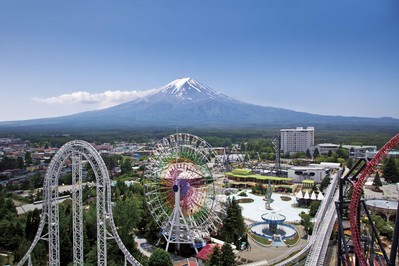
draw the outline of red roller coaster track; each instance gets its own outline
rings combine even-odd
[[[354,250],[357,257],[359,261],[359,264],[363,266],[368,264],[365,254],[360,241],[359,220],[359,209],[360,201],[363,190],[364,185],[370,175],[376,170],[376,166],[380,163],[393,148],[399,145],[399,134],[398,134],[385,144],[373,158],[373,159],[368,162],[365,168],[358,179],[353,188],[353,192],[349,208],[350,208],[350,229],[354,246]]]

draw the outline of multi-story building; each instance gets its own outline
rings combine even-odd
[[[349,157],[352,158],[363,158],[367,155],[372,158],[377,151],[377,146],[372,145],[368,146],[349,145],[342,145],[342,148],[347,149],[349,152]],[[373,154],[372,156],[370,155]]]
[[[295,129],[280,129],[281,139],[281,149],[285,155],[286,154],[300,152],[305,152],[314,145],[314,127],[308,127],[305,129],[302,127],[298,127]]]
[[[294,183],[299,183],[307,180],[311,180],[317,183],[320,183],[326,175],[330,174],[331,170],[336,170],[340,169],[340,164],[338,163],[333,163],[323,162],[319,164],[310,164],[307,166],[294,166],[289,169],[288,170],[288,177],[292,179]]]
[[[320,155],[327,155],[331,150],[331,152],[335,152],[339,149],[340,145],[336,144],[328,143],[321,143],[316,145],[316,149],[318,149]]]

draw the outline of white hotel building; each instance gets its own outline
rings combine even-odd
[[[280,129],[281,139],[281,149],[284,154],[289,154],[299,152],[306,152],[306,150],[314,146],[314,127],[308,127],[305,129],[302,127],[298,127],[295,129]]]

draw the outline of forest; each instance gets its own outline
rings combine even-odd
[[[43,129],[32,129],[28,130],[18,129],[0,129],[0,137],[8,137],[13,136],[28,140],[39,145],[48,145],[52,147],[59,147],[70,140],[81,139],[89,142],[102,143],[114,143],[118,141],[122,141],[140,143],[145,143],[160,139],[171,134],[176,133],[177,128],[139,128],[135,129],[105,129],[101,130],[97,129],[88,130],[56,129],[49,130]],[[359,126],[333,127],[325,125],[315,128],[315,144],[320,143],[331,143],[351,145],[376,145],[378,149],[383,146],[386,142],[398,133],[398,127]],[[199,136],[207,141],[214,147],[227,146],[233,143],[243,143],[255,138],[271,139],[275,136],[280,134],[280,128],[272,127],[259,128],[253,127],[215,128],[188,128],[180,127],[177,131],[192,134]]]

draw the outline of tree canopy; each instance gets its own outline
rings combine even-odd
[[[205,264],[208,266],[233,266],[237,265],[236,261],[235,260],[235,256],[233,252],[233,250],[230,244],[226,243],[220,248],[218,245],[215,245],[213,249],[211,254],[210,254],[208,262]]]
[[[157,248],[151,255],[149,259],[148,265],[151,266],[173,266],[173,263],[171,258],[168,252],[163,249]]]
[[[220,233],[221,238],[225,241],[229,243],[235,242],[241,236],[245,233],[245,228],[244,217],[243,219],[241,208],[235,198],[228,200],[228,204],[226,212],[227,214],[224,220],[223,221],[223,226]]]
[[[383,172],[383,176],[386,181],[390,183],[395,183],[399,182],[399,170],[396,162],[394,158],[393,157],[389,157],[384,161]]]

